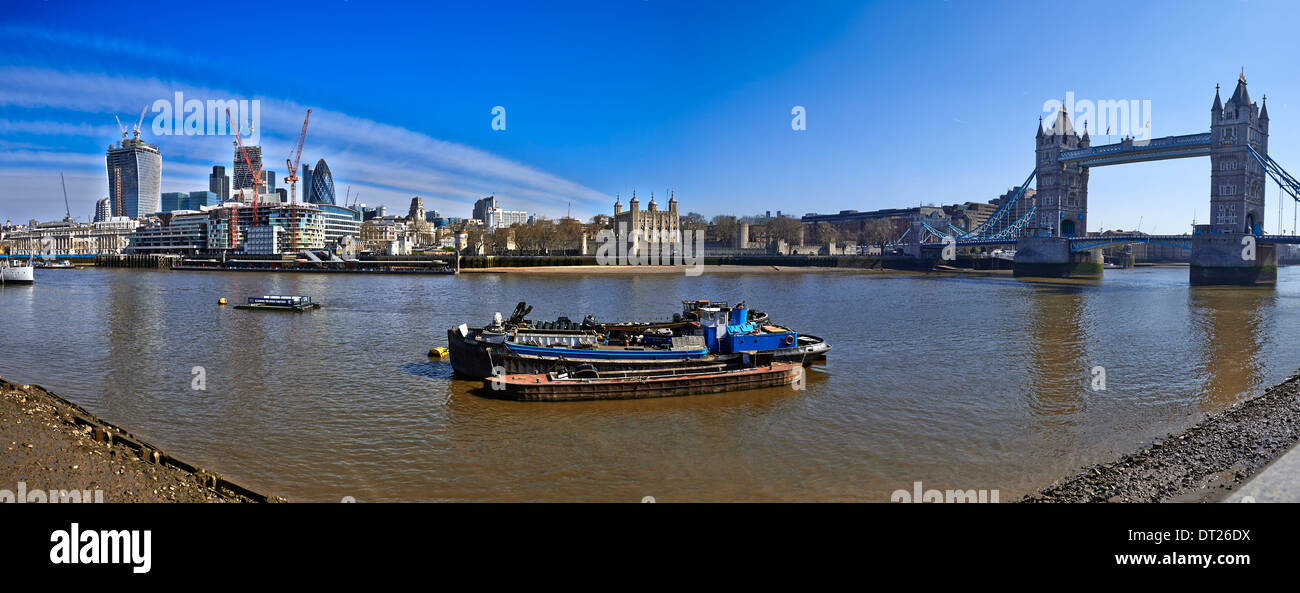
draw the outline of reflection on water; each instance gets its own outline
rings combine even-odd
[[[1213,287],[1198,287],[1191,291],[1190,306],[1194,322],[1202,333],[1198,342],[1202,352],[1198,372],[1203,384],[1197,401],[1203,412],[1214,412],[1232,405],[1241,393],[1261,386],[1264,370],[1258,355],[1268,338],[1263,330],[1268,318],[1273,313],[1277,292],[1267,289],[1242,290]]]
[[[1029,314],[1030,319],[1029,362],[1032,388],[1025,393],[1029,408],[1038,415],[1068,417],[1081,411],[1084,405],[1083,391],[1087,388],[1091,367],[1086,359],[1085,346],[1089,341],[1084,311],[1085,288],[1076,285],[1064,284],[1056,286],[1046,285],[1035,286],[1035,305]]]
[[[921,479],[927,487],[998,488],[1004,501],[1041,487],[1084,465],[1108,459],[1281,380],[1300,365],[1300,344],[1285,338],[1300,331],[1300,269],[1283,268],[1277,290],[1189,287],[1186,269],[1108,270],[1103,281],[1028,282],[1005,277],[941,277],[841,271],[624,276],[466,274],[460,277],[332,276],[105,270],[37,270],[37,285],[0,289],[0,376],[47,386],[177,454],[251,486],[298,500],[580,500],[637,501],[649,494],[660,500],[888,500],[889,493]],[[659,319],[669,316],[683,299],[745,300],[777,321],[831,340],[831,359],[809,374],[805,391],[783,388],[669,399],[605,402],[521,403],[479,397],[480,383],[453,378],[447,364],[426,359],[428,348],[444,343],[446,328],[463,322],[478,325],[528,299],[537,318]],[[216,299],[275,293],[311,295],[326,307],[306,314],[270,314],[217,306]],[[1092,390],[1090,368],[1106,368],[1106,390]],[[206,391],[189,388],[195,366],[206,371]]]

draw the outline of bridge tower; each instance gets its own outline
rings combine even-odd
[[[1277,266],[1276,245],[1252,243],[1262,233],[1265,221],[1264,194],[1266,180],[1263,168],[1249,152],[1250,147],[1263,158],[1267,157],[1268,129],[1268,109],[1251,102],[1243,72],[1230,99],[1223,104],[1217,87],[1211,111],[1211,156],[1210,222],[1194,230],[1189,281],[1193,284],[1275,284]]]
[[[1040,119],[1036,137],[1036,161],[1035,168],[1037,212],[1027,235],[1018,240],[1013,270],[1016,276],[1063,277],[1101,277],[1103,265],[1099,249],[1072,252],[1069,243],[1070,237],[1084,237],[1087,233],[1087,201],[1089,168],[1075,161],[1061,162],[1061,152],[1089,147],[1090,139],[1086,127],[1081,137],[1073,127],[1063,106],[1050,127],[1045,127]]]
[[[1058,162],[1061,151],[1090,147],[1090,139],[1086,128],[1082,137],[1078,135],[1071,123],[1066,111],[1063,106],[1058,112],[1055,121],[1050,128],[1044,129],[1040,122],[1036,140],[1036,169],[1038,214],[1035,223],[1038,232],[1030,234],[1058,237],[1086,236],[1087,198],[1089,169],[1075,162],[1064,163]]]
[[[1264,222],[1264,199],[1265,173],[1248,151],[1248,145],[1263,157],[1267,156],[1268,126],[1267,109],[1250,102],[1244,72],[1227,104],[1222,104],[1217,87],[1211,114],[1211,233],[1246,233],[1261,234]]]

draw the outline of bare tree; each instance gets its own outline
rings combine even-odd
[[[724,243],[730,243],[735,240],[737,234],[738,226],[736,217],[727,215],[717,215],[712,220],[712,224],[715,236],[718,241]]]
[[[767,231],[769,240],[784,240],[788,244],[793,245],[798,243],[800,234],[803,228],[802,222],[797,219],[785,217],[771,219],[767,226]]]
[[[883,245],[897,239],[903,231],[902,227],[906,227],[906,222],[902,219],[873,219],[865,223],[863,229],[859,235],[861,243],[869,245]]]
[[[841,233],[836,227],[828,222],[822,221],[813,225],[812,230],[813,239],[814,243],[819,244],[839,243],[841,238]]]
[[[567,248],[572,244],[579,242],[584,231],[583,226],[577,219],[569,218],[565,218],[560,220],[556,226],[556,240],[561,243]]]
[[[512,227],[499,227],[491,234],[490,243],[498,250],[510,250],[511,248],[514,231]]]

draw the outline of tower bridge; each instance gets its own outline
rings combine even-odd
[[[914,257],[924,257],[925,248],[949,244],[959,247],[1016,245],[1014,268],[1016,276],[1095,277],[1102,275],[1101,246],[1124,243],[1152,243],[1190,250],[1190,282],[1194,284],[1275,284],[1277,267],[1277,244],[1300,243],[1300,236],[1264,235],[1264,188],[1268,177],[1299,203],[1300,183],[1268,156],[1269,120],[1266,99],[1262,105],[1251,102],[1243,72],[1230,98],[1224,103],[1217,88],[1211,109],[1209,132],[1140,140],[1128,137],[1117,143],[1093,146],[1087,129],[1081,135],[1074,129],[1063,106],[1049,127],[1040,120],[1035,141],[1035,167],[1023,184],[979,227],[963,231],[945,220],[916,218],[905,235],[911,241],[905,246]],[[1092,167],[1210,156],[1210,223],[1195,226],[1191,235],[1087,236],[1088,177]],[[1036,181],[1037,194],[1026,203],[1020,203],[1030,183]]]

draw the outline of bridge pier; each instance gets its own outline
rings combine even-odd
[[[1101,278],[1103,268],[1103,258],[1100,248],[1071,253],[1069,237],[1022,237],[1017,242],[1013,268],[1013,276],[1060,278]]]
[[[1277,278],[1277,245],[1259,243],[1253,235],[1244,233],[1219,233],[1193,235],[1189,274],[1189,282],[1194,285],[1275,285]]]

